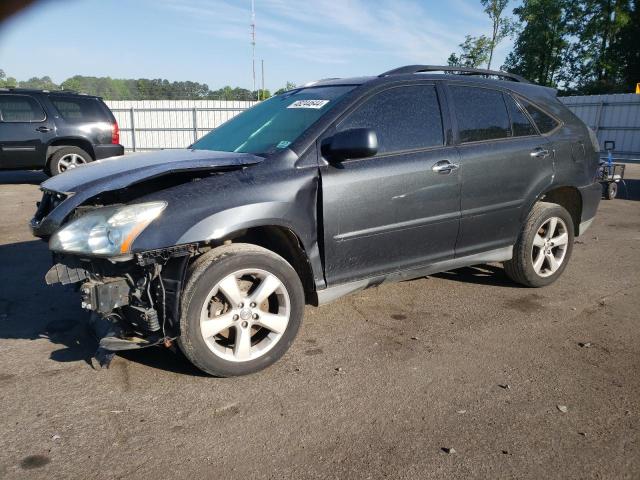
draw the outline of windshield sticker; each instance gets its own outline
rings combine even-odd
[[[296,108],[315,109],[320,109],[330,102],[328,101],[330,100],[311,99],[307,100],[298,100],[294,102],[286,108],[293,108],[298,109]]]
[[[280,141],[276,146],[276,148],[281,149],[287,148],[291,143],[290,141],[282,140],[284,141]]]

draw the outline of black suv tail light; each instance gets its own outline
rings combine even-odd
[[[111,143],[114,144],[119,144],[120,142],[120,134],[119,127],[117,121],[113,120],[115,121],[112,124],[112,136]]]

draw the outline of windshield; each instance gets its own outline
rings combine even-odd
[[[340,98],[356,87],[342,85],[299,89],[273,97],[234,117],[193,144],[191,148],[199,150],[209,150],[250,153],[265,155],[280,149],[285,149],[317,120],[335,105]]]

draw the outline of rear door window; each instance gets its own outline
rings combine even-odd
[[[519,99],[535,123],[539,130],[541,134],[547,133],[555,129],[560,123],[552,117],[541,110],[529,102],[523,99]]]
[[[69,123],[80,123],[103,122],[110,121],[99,100],[95,98],[89,98],[65,96],[57,96],[51,95],[48,97],[62,118]]]
[[[378,153],[383,154],[443,145],[444,141],[442,118],[435,85],[410,85],[390,88],[375,95],[367,100],[338,125],[339,131],[356,128],[371,128],[376,132],[378,139]]]
[[[45,120],[46,115],[42,107],[35,98],[25,95],[0,95],[0,117],[3,122],[41,122]]]
[[[510,122],[502,92],[484,88],[461,86],[450,86],[454,102],[460,138],[461,143],[507,138],[511,135]]]
[[[505,94],[505,99],[508,109],[511,121],[512,132],[514,137],[534,135],[537,135],[537,132],[529,119],[522,109],[510,95]]]

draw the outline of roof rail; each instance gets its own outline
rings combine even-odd
[[[0,87],[0,91],[7,91],[21,93],[65,93],[79,95],[88,95],[88,94],[75,91],[76,90],[66,90],[62,89],[54,90],[43,89],[23,87],[9,86],[5,87]]]
[[[383,77],[396,75],[431,72],[448,72],[457,73],[465,75],[474,75],[495,76],[522,83],[531,83],[526,79],[519,75],[507,72],[482,69],[457,66],[416,65],[410,65],[390,70],[379,75],[379,77]]]

